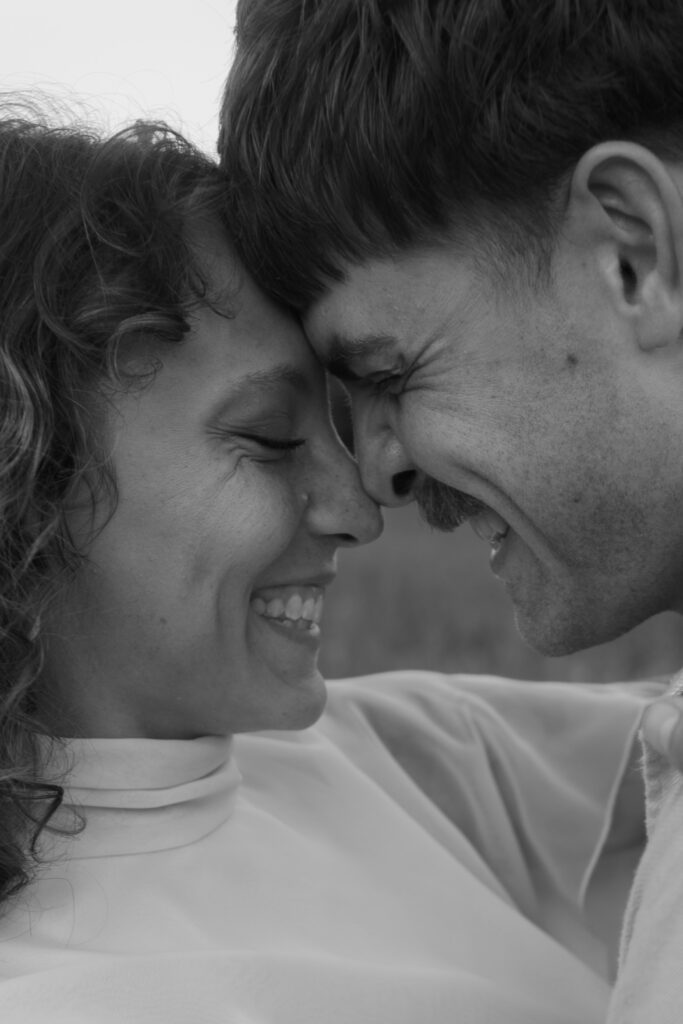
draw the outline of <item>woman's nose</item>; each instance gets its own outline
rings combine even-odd
[[[326,450],[324,458],[324,469],[318,477],[316,488],[312,488],[308,501],[308,522],[317,534],[334,537],[338,546],[351,546],[368,543],[378,538],[384,528],[381,513],[376,501],[364,490],[355,460],[339,440],[335,438],[332,451]]]

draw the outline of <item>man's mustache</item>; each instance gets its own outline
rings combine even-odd
[[[429,525],[441,531],[450,532],[454,530],[471,517],[485,510],[486,506],[476,498],[429,477],[422,477],[413,492],[421,515]]]

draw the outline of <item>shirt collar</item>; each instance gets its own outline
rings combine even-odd
[[[241,777],[233,756],[232,737],[203,737],[193,740],[107,739],[66,739],[59,755],[60,768],[64,770],[65,802],[49,824],[71,832],[81,816],[86,826],[68,840],[70,857],[100,857],[144,852],[186,845],[208,834],[229,818],[233,810]],[[53,833],[49,838],[58,844],[65,840]]]

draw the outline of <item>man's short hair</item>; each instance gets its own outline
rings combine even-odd
[[[568,173],[590,145],[614,137],[643,142],[665,157],[683,153],[683,3],[679,0],[239,0],[236,56],[225,91],[219,147],[230,182],[230,216],[239,253],[263,287],[301,311],[336,277],[345,261],[354,263],[446,237],[497,259],[502,254],[537,268],[545,265],[562,212]]]

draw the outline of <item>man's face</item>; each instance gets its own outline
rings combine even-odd
[[[357,450],[364,486],[384,504],[396,503],[395,475],[418,469],[418,501],[425,475],[482,502],[461,509],[492,548],[491,565],[512,598],[520,631],[533,646],[556,655],[611,639],[658,611],[682,606],[683,524],[678,495],[681,475],[680,381],[665,362],[643,352],[610,303],[603,284],[586,260],[567,243],[554,256],[551,285],[543,286],[509,280],[505,286],[473,260],[445,248],[416,251],[354,267],[306,312],[304,327],[320,358],[345,380],[351,394]]]

